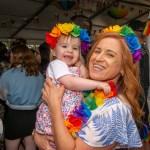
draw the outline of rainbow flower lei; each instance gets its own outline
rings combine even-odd
[[[67,23],[61,24],[59,23],[55,25],[53,29],[52,29],[50,33],[48,31],[46,34],[46,41],[50,46],[53,50],[55,48],[57,41],[61,35],[68,35],[66,36],[72,35],[74,37],[79,37],[81,41],[81,48],[82,54],[86,55],[85,54],[87,53],[90,46],[90,41],[91,41],[87,31],[87,29],[81,29],[80,26],[77,25],[73,23]]]
[[[114,26],[110,26],[107,28],[103,29],[102,33],[103,32],[119,32],[119,34],[123,37],[124,37],[125,40],[128,46],[130,51],[132,54],[133,59],[133,63],[134,63],[140,60],[141,58],[141,45],[137,37],[134,32],[129,26],[125,25],[121,27],[122,26],[116,25]]]
[[[116,96],[117,92],[116,88],[114,84],[114,82],[109,82],[109,84],[111,88],[111,92],[107,95],[106,96],[102,90],[87,91],[83,92],[84,98],[84,102],[81,102],[81,105],[74,110],[72,114],[69,115],[67,120],[65,120],[65,124],[67,127],[69,131],[73,137],[76,137],[76,133],[79,132],[83,125],[87,122],[91,115],[91,111],[96,109],[99,106],[103,105],[105,100],[105,99],[110,98]]]

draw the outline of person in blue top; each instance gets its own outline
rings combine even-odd
[[[35,150],[36,146],[33,139],[32,138],[32,130],[34,129],[36,117],[36,113],[37,109],[41,102],[42,88],[43,88],[44,78],[42,74],[38,71],[38,66],[34,56],[32,52],[27,46],[23,45],[15,45],[11,50],[10,62],[10,66],[9,70],[3,73],[0,79],[0,99],[4,100],[5,101],[7,106],[4,123],[5,129],[5,144],[6,150],[13,150],[18,149],[19,144],[21,139],[24,139],[25,148]]]
[[[127,26],[121,26],[115,25],[104,29],[102,32],[97,35],[93,45],[87,56],[87,66],[89,73],[90,79],[108,82],[111,86],[111,94],[106,95],[101,91],[96,91],[98,90],[84,92],[84,99],[79,108],[76,108],[68,120],[64,120],[61,109],[61,100],[64,93],[64,86],[57,88],[52,82],[50,78],[47,78],[45,83],[42,97],[48,105],[51,116],[51,121],[53,128],[53,136],[44,136],[35,132],[34,139],[39,148],[48,150],[52,150],[48,143],[49,140],[55,142],[56,148],[58,150],[111,150],[119,148],[137,148],[142,147],[142,143],[136,124],[141,122],[141,116],[144,114],[140,108],[137,100],[141,91],[141,85],[139,81],[139,61],[141,58],[141,46],[133,30]],[[77,132],[77,127],[81,127]]]

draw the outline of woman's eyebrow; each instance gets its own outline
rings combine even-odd
[[[115,53],[117,56],[118,54],[117,53],[110,49],[107,50],[107,51]]]
[[[102,49],[99,47],[94,48],[100,50]]]

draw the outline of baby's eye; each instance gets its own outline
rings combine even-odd
[[[73,50],[79,50],[79,48],[77,47],[73,47]]]
[[[66,45],[62,45],[63,49],[64,48],[68,47]]]

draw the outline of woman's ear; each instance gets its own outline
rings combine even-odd
[[[51,49],[51,53],[55,58],[56,54],[55,49]]]

